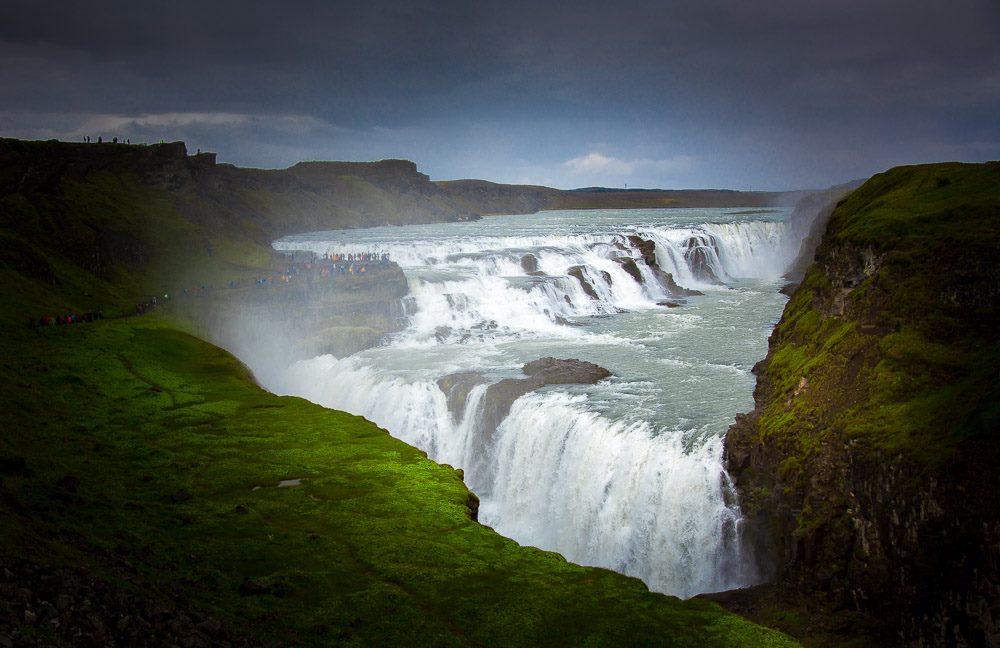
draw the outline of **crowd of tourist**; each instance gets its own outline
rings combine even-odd
[[[280,264],[275,273],[259,276],[253,279],[255,287],[261,288],[300,281],[312,283],[340,275],[347,276],[358,276],[367,274],[372,265],[386,265],[391,261],[388,253],[367,252],[353,253],[340,253],[331,251],[322,255],[297,253],[292,255],[292,260],[286,264]],[[100,312],[76,313],[68,310],[65,314],[56,316],[46,315],[30,321],[31,327],[42,327],[93,321],[104,318],[104,314]],[[135,304],[134,315],[143,315],[154,311],[161,302],[170,300],[170,293],[164,293],[161,297],[157,295]],[[181,288],[178,294],[183,297],[196,297],[209,293],[212,286],[203,284]],[[228,282],[228,289],[236,289],[248,284],[248,280],[234,280]]]

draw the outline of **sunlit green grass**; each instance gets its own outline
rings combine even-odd
[[[3,552],[50,564],[87,564],[100,575],[102,551],[126,559],[158,586],[182,588],[191,603],[214,614],[242,632],[273,640],[309,644],[354,643],[361,645],[791,645],[786,639],[701,601],[685,602],[648,592],[641,582],[603,570],[570,565],[558,555],[520,546],[472,520],[471,497],[455,470],[435,463],[362,418],[324,409],[297,398],[273,396],[255,387],[246,369],[228,354],[177,330],[165,319],[146,317],[14,332],[5,338],[0,453],[4,460],[3,489],[23,513],[0,508]],[[266,594],[240,595],[240,587],[248,578],[270,590]],[[80,481],[72,496],[61,485],[69,475]],[[301,479],[299,486],[279,487],[281,480]]]

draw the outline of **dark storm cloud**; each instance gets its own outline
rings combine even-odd
[[[586,184],[770,186],[825,184],[868,174],[894,164],[946,158],[979,159],[1000,157],[1000,10],[994,0],[919,1],[772,1],[508,3],[462,2],[119,2],[63,3],[8,1],[0,28],[0,129],[10,135],[74,137],[105,127],[154,139],[184,137],[237,163],[272,167],[311,157],[340,158],[411,157],[435,177],[481,176],[504,181],[546,182],[566,186]]]

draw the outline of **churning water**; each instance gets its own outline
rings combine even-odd
[[[384,345],[341,359],[325,355],[296,363],[265,385],[276,392],[303,396],[321,404],[363,415],[442,462],[464,468],[468,485],[481,499],[480,520],[519,542],[559,552],[575,562],[606,567],[643,579],[651,589],[684,597],[746,585],[753,581],[739,543],[740,517],[722,461],[722,438],[736,413],[752,409],[753,364],[765,355],[767,338],[784,305],[780,276],[798,248],[783,210],[755,213],[729,209],[551,211],[529,216],[497,216],[477,222],[325,232],[289,237],[275,243],[276,249],[347,253],[386,252],[403,267],[411,289],[405,304],[407,327]],[[487,384],[520,376],[523,363],[547,356],[584,359],[607,368],[614,376],[595,385],[551,385],[518,398],[495,431],[483,431],[481,416]],[[673,308],[656,304],[671,296],[638,250],[641,240],[655,242],[656,263],[682,286],[704,292]],[[470,387],[464,402],[451,408],[437,380],[459,372],[479,373],[485,382]],[[641,281],[636,280],[621,261],[634,258]]]

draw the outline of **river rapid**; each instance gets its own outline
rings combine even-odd
[[[464,469],[466,483],[481,498],[480,521],[523,544],[556,551],[577,563],[606,567],[641,579],[653,590],[684,597],[749,585],[756,579],[739,542],[740,516],[722,460],[722,439],[735,414],[752,409],[753,365],[766,354],[768,336],[784,306],[781,275],[800,245],[785,210],[667,209],[551,211],[528,216],[494,216],[475,222],[323,232],[287,237],[274,243],[276,250],[387,254],[403,268],[411,291],[404,304],[406,328],[381,345],[342,359],[327,355],[301,361],[261,379],[275,393],[300,395],[325,406],[363,415],[440,462]],[[488,384],[520,376],[523,364],[545,356],[583,359],[609,369],[613,376],[594,385],[550,385],[517,398],[495,430],[483,430],[482,412]],[[704,294],[679,298],[642,259],[638,241],[654,242],[656,264],[680,285]],[[478,374],[458,401],[450,404],[438,381],[455,373]],[[639,279],[629,272],[628,259],[634,260]]]

